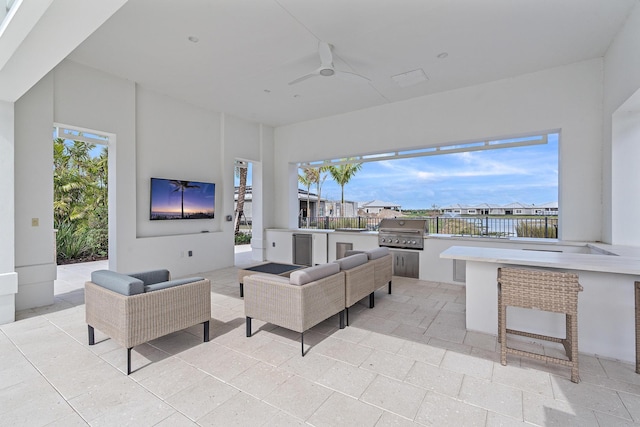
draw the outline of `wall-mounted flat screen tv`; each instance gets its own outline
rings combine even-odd
[[[150,205],[150,220],[202,219],[210,219],[214,218],[215,205],[215,184],[213,183],[155,178],[151,178]]]

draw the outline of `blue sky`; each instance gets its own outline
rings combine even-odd
[[[364,202],[379,200],[401,205],[402,209],[428,209],[435,205],[442,207],[453,204],[475,204],[486,203],[502,205],[514,202],[537,205],[558,201],[558,134],[549,134],[547,144],[438,155],[363,163],[362,168],[345,187],[345,200]],[[340,200],[341,188],[328,176],[322,187],[322,197],[333,200]],[[310,190],[315,193],[316,189],[313,185]]]
[[[400,204],[403,209],[425,209],[435,205],[441,207],[457,203],[466,204],[488,203],[493,204],[506,204],[517,201],[528,204],[540,204],[558,201],[558,134],[552,134],[547,144],[420,157],[364,163],[362,168],[345,187],[345,200],[363,202],[375,200]],[[340,200],[340,186],[328,177],[322,188],[322,197]]]

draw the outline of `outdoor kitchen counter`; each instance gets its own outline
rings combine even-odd
[[[466,261],[466,329],[497,335],[497,268],[505,266],[517,266],[553,269],[577,273],[584,289],[579,295],[578,315],[579,351],[635,363],[635,305],[634,282],[640,279],[640,257],[630,256],[617,256],[615,251],[627,254],[636,253],[629,248],[623,252],[621,248],[607,245],[593,245],[598,250],[615,255],[604,255],[600,253],[568,253],[547,251],[453,246],[440,253],[440,258]],[[509,307],[509,327],[544,335],[563,337],[565,325],[562,315]]]

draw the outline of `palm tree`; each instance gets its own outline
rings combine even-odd
[[[334,180],[341,186],[341,216],[345,216],[344,211],[344,187],[362,167],[362,163],[347,163],[337,166],[329,166],[328,168],[329,172]],[[351,160],[350,158],[345,160]]]
[[[181,218],[184,218],[184,193],[186,189],[193,188],[200,188],[200,186],[192,184],[190,181],[174,180],[170,180],[170,184],[176,188],[172,192],[181,192]]]
[[[239,177],[239,181],[238,198],[236,206],[235,219],[235,226],[234,235],[239,235],[240,223],[241,217],[245,214],[243,213],[246,193],[247,173],[248,166],[246,161],[236,161],[234,170],[235,176]]]
[[[305,168],[301,168],[303,169],[303,173],[302,174],[298,174],[298,181],[307,188],[307,221],[308,221],[310,209],[310,202],[309,198],[310,188],[313,182],[310,178],[311,171],[310,173],[309,171],[313,168],[306,167]]]

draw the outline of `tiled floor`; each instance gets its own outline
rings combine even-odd
[[[204,273],[212,282],[212,311],[211,342],[203,343],[200,325],[133,348],[133,374],[125,376],[126,351],[96,331],[97,345],[88,347],[82,286],[92,270],[104,268],[105,262],[60,267],[54,306],[19,312],[17,322],[0,326],[0,425],[136,425],[185,426],[189,425],[252,426],[389,426],[420,425],[453,426],[543,425],[608,426],[639,425],[640,419],[640,379],[632,365],[588,356],[580,356],[581,384],[569,382],[569,369],[511,357],[507,367],[500,365],[495,337],[464,330],[464,289],[458,286],[394,277],[394,295],[378,290],[374,310],[360,304],[350,310],[351,327],[339,330],[337,315],[305,334],[306,357],[300,357],[298,334],[254,320],[254,336],[246,339],[243,308],[236,281],[236,267]],[[518,345],[556,354],[557,347],[542,347],[531,342]],[[247,257],[237,263],[249,263]]]

